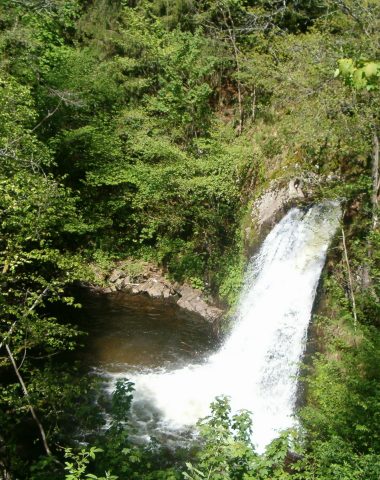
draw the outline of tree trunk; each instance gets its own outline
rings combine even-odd
[[[353,284],[351,270],[348,257],[344,228],[342,227],[341,231],[342,233],[342,241],[343,245],[344,255],[347,271],[348,280],[350,297],[353,317],[354,321],[354,328],[356,331],[357,323],[357,319],[356,302],[355,300]]]
[[[378,210],[379,206],[379,189],[380,185],[379,174],[379,137],[376,128],[374,128],[372,143],[371,179],[372,181],[371,200],[372,214],[372,221],[371,223],[372,231],[374,231],[378,228],[379,218]],[[372,295],[377,298],[373,285],[370,273],[370,266],[373,253],[373,247],[370,234],[368,237],[367,244],[368,261],[363,265],[362,278],[362,287],[365,289],[371,289]]]
[[[236,67],[236,71],[238,75],[237,81],[238,105],[239,114],[238,125],[236,130],[239,136],[242,132],[243,128],[243,101],[242,88],[241,83],[239,78],[240,74],[240,70],[239,51],[237,45],[234,22],[229,8],[227,6],[227,11],[228,19],[226,16],[225,11],[221,7],[221,12],[223,17],[224,23],[227,29],[229,39],[231,43],[233,51]]]
[[[47,455],[50,456],[52,455],[46,440],[46,435],[43,427],[41,423],[38,418],[33,406],[31,403],[28,391],[17,366],[15,360],[11,351],[8,344],[6,344],[5,347],[15,372],[23,391],[23,393],[28,403],[29,409],[31,413],[33,418],[35,421],[40,432],[41,437],[43,445]]]
[[[378,200],[379,202],[378,194],[380,185],[379,184],[379,139],[377,131],[375,129],[373,136],[373,145],[372,168],[372,193],[371,197],[372,205],[372,227],[374,231],[378,225]]]

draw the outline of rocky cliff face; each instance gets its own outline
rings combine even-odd
[[[306,205],[305,206],[315,203],[321,185],[325,185],[330,182],[340,180],[335,176],[322,176],[309,172],[303,172],[297,176],[277,179],[272,181],[269,185],[257,198],[253,203],[249,218],[245,220],[245,243],[246,253],[248,257],[255,253],[268,232],[276,225],[291,207]]]
[[[252,216],[259,230],[266,228],[271,228],[284,214],[286,209],[293,205],[295,203],[305,200],[306,196],[304,192],[304,181],[299,178],[296,178],[289,181],[287,185],[281,186],[277,184],[272,184],[270,188],[255,202],[252,212]]]

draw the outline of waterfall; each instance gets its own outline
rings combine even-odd
[[[133,373],[129,376],[136,384],[134,415],[140,419],[139,424],[148,434],[153,425],[155,430],[171,432],[191,426],[209,413],[209,406],[215,397],[222,394],[230,397],[232,411],[247,409],[253,413],[253,440],[260,452],[281,430],[293,427],[299,365],[306,345],[308,325],[319,279],[325,260],[329,243],[338,225],[340,214],[339,204],[327,202],[305,210],[293,208],[273,229],[264,241],[258,254],[251,259],[245,279],[245,283],[231,332],[221,348],[202,364],[193,364],[179,369]]]

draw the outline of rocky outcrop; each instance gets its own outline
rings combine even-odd
[[[109,293],[117,291],[124,291],[133,294],[144,294],[154,298],[159,298],[168,300],[174,302],[180,307],[188,311],[196,313],[200,315],[206,320],[210,322],[215,322],[220,319],[224,312],[221,309],[211,305],[200,290],[194,288],[189,285],[170,282],[163,274],[161,270],[151,265],[146,264],[140,273],[133,275],[127,273],[127,269],[123,269],[122,265],[110,272],[106,279],[107,287],[104,288],[96,287],[105,293]]]
[[[254,204],[252,212],[252,216],[259,231],[267,227],[271,228],[285,212],[286,209],[298,200],[305,200],[305,194],[303,190],[304,186],[304,182],[300,179],[296,178],[289,181],[287,185],[281,186],[277,184],[272,185]]]
[[[210,322],[214,322],[220,319],[223,313],[222,310],[214,306],[209,305],[203,297],[201,291],[195,289],[190,286],[185,284],[185,285],[180,286],[177,290],[179,297],[177,301],[177,305],[189,311],[197,313]]]
[[[284,215],[288,209],[296,205],[307,203],[312,200],[315,193],[316,187],[320,185],[322,181],[330,181],[330,178],[324,178],[312,173],[307,173],[286,181],[273,181],[269,187],[254,203],[252,211],[252,219],[259,233],[273,227]]]
[[[250,214],[246,219],[244,224],[245,238],[245,248],[247,256],[249,257],[256,253],[262,241],[272,228],[277,224],[290,208],[297,206],[305,206],[313,204],[316,200],[317,193],[321,185],[339,181],[339,177],[332,175],[326,176],[318,175],[312,172],[301,172],[293,177],[288,176],[273,180],[265,190],[255,199]]]

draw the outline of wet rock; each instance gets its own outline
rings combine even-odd
[[[114,284],[119,291],[129,291],[134,287],[140,284],[136,282],[133,282],[131,278],[128,276],[123,277],[125,278],[119,278]]]
[[[203,292],[188,285],[169,281],[165,276],[163,271],[158,267],[147,262],[134,263],[128,260],[118,262],[116,267],[107,274],[98,275],[99,282],[86,286],[99,293],[127,292],[131,294],[144,294],[153,298],[162,299],[176,304],[180,307],[190,312],[194,312],[198,314],[208,321],[213,323],[218,327],[218,321],[222,316],[225,311],[210,304],[209,300],[203,293]]]
[[[206,302],[200,290],[195,289],[188,285],[184,285],[179,288],[179,293],[180,297],[178,301],[177,300],[177,305],[189,311],[197,313],[208,321],[213,322],[219,319],[222,315],[223,311],[217,307],[211,306]]]
[[[280,215],[282,216],[285,212],[284,211],[288,206],[296,200],[301,200],[305,198],[302,188],[303,186],[303,181],[299,178],[294,178],[285,186],[280,187],[275,185],[275,186],[265,192],[254,204],[253,215],[255,218],[257,226],[260,230],[264,227],[268,226],[271,227],[276,223]]]
[[[101,291],[104,293],[112,293],[117,291],[117,288],[115,286],[112,286],[105,288]]]
[[[294,178],[296,179],[291,180],[288,185],[288,194],[289,200],[296,198],[304,198],[305,196],[302,190],[303,185],[303,181],[299,178]]]
[[[105,293],[117,291],[125,291],[134,294],[145,294],[153,298],[160,298],[176,302],[179,307],[189,311],[197,313],[210,322],[215,322],[222,316],[223,310],[209,304],[201,291],[186,284],[173,283],[167,280],[161,270],[154,266],[146,265],[142,271],[132,277],[122,270],[122,265],[118,268],[113,270],[109,275],[107,281],[110,286],[101,290]]]
[[[153,298],[161,298],[168,299],[175,296],[176,292],[171,285],[163,276],[156,273],[151,277],[145,280],[145,279],[140,283],[137,282],[133,284],[125,284],[125,290],[129,290],[130,292],[135,294],[140,293],[144,293],[148,295]]]
[[[285,214],[289,208],[298,205],[312,202],[317,188],[323,183],[337,181],[338,177],[334,176],[325,177],[311,172],[303,172],[303,173],[289,180],[276,180],[271,183],[269,187],[256,201],[253,206],[252,213],[252,220],[255,228],[259,235],[266,232],[268,229],[273,227]],[[251,231],[247,231],[246,235],[247,239]]]
[[[120,269],[116,269],[112,271],[108,279],[108,282],[111,283],[116,283],[127,275]]]
[[[151,297],[154,298],[159,298],[163,297],[163,292],[166,288],[165,284],[160,280],[162,279],[154,278],[150,278],[145,282],[141,284],[138,288],[141,293],[145,293]]]
[[[128,293],[136,294],[141,293],[139,289],[139,285],[137,284],[135,285],[134,285],[129,289],[131,290],[126,290],[130,292]]]

